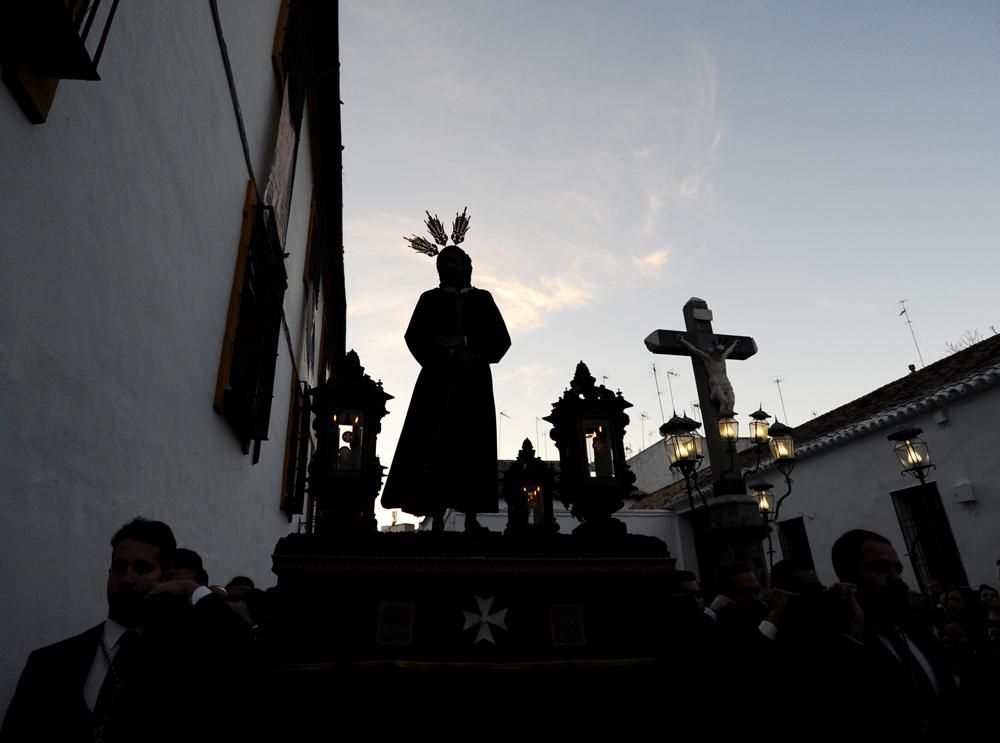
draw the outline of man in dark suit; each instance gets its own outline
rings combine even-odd
[[[837,539],[832,550],[834,568],[840,580],[856,589],[856,595],[844,604],[844,628],[835,655],[838,704],[847,716],[847,731],[866,731],[873,739],[883,735],[905,740],[928,739],[943,734],[942,723],[953,699],[954,683],[940,646],[929,627],[916,620],[911,610],[908,587],[901,577],[903,566],[891,543],[884,536],[865,530],[851,530]]]
[[[169,526],[161,522],[137,518],[122,527],[112,538],[112,559],[107,579],[108,619],[87,631],[30,654],[0,731],[0,742],[40,741],[115,741],[129,739],[168,739],[184,732],[184,720],[175,716],[160,717],[159,706],[168,695],[191,702],[185,707],[193,718],[207,701],[227,703],[241,695],[243,674],[252,666],[245,623],[220,599],[192,580],[163,580],[173,561],[177,545]]]

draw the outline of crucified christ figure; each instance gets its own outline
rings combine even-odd
[[[719,416],[730,416],[734,413],[735,397],[732,385],[726,374],[726,360],[740,341],[735,340],[726,348],[720,343],[713,343],[711,350],[706,351],[694,345],[681,335],[677,335],[677,339],[683,345],[694,355],[701,359],[707,373],[710,390],[710,399],[716,404]]]

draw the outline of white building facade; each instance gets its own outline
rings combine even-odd
[[[200,552],[212,583],[247,574],[264,587],[274,584],[269,556],[276,541],[297,526],[296,475],[289,463],[298,445],[295,390],[319,382],[337,345],[336,321],[327,324],[324,311],[342,304],[343,278],[322,256],[339,252],[339,195],[319,194],[318,176],[339,152],[339,117],[334,149],[317,154],[315,95],[330,95],[330,89],[309,91],[293,76],[287,4],[276,0],[119,4],[99,63],[100,81],[59,80],[42,123],[32,123],[14,82],[0,87],[0,202],[0,450],[0,480],[6,517],[0,522],[0,555],[6,568],[0,578],[0,716],[4,712],[29,651],[94,625],[106,616],[105,581],[112,532],[137,514],[170,523],[180,545]],[[249,278],[257,218],[275,230],[288,289],[271,296],[276,314],[263,321],[246,309],[261,273]],[[252,403],[254,430],[233,424],[242,416],[236,395],[249,378],[261,388]],[[336,60],[336,4],[330,4],[334,27],[322,35]],[[4,58],[5,81],[17,72],[9,55]],[[334,74],[330,109],[340,115]],[[268,280],[276,282],[282,271],[272,267]]]
[[[772,535],[775,562],[787,556],[812,561],[824,584],[836,581],[830,557],[833,542],[846,531],[860,527],[888,537],[904,561],[905,578],[913,590],[925,589],[930,580],[969,585],[996,584],[1000,541],[1000,336],[994,336],[795,428],[796,462],[791,473],[791,493],[781,506]],[[658,492],[638,501],[636,508],[674,511],[675,538],[666,540],[681,567],[698,571],[692,536],[686,513],[689,509],[682,485],[662,479]],[[920,428],[935,467],[926,473],[927,488],[920,488],[917,478],[903,474],[888,435],[900,430]],[[747,477],[747,483],[766,482],[772,485],[771,506],[789,490],[784,475],[768,465]]]

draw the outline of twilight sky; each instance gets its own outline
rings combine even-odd
[[[650,355],[641,342],[655,328],[681,329],[681,307],[691,295],[707,299],[719,333],[752,335],[761,351],[750,360],[728,364],[742,426],[758,404],[783,418],[774,379],[779,376],[789,423],[796,425],[902,376],[919,359],[898,303],[905,298],[925,362],[938,361],[967,330],[989,335],[1000,322],[997,304],[1000,196],[1000,6],[993,2],[706,2],[539,0],[341,0],[345,250],[348,304],[348,345],[394,398],[379,441],[380,458],[389,466],[418,369],[402,338],[418,295],[438,282],[433,261],[410,250],[402,236],[422,233],[425,208],[449,222],[466,205],[473,221],[464,246],[473,258],[473,284],[492,293],[508,324],[514,345],[493,372],[497,410],[504,411],[499,456],[512,459],[525,436],[555,459],[554,444],[536,442],[536,419],[548,414],[581,360],[634,404],[625,442],[635,451],[653,443],[661,418],[651,364],[659,369],[664,413],[671,416],[666,371],[670,370],[677,410],[691,411],[696,392],[689,359]]]

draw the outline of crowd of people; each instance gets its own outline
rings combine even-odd
[[[681,623],[673,629],[685,638],[686,670],[694,672],[693,681],[713,690],[747,714],[776,708],[781,723],[769,737],[796,739],[808,731],[830,738],[955,739],[975,732],[991,701],[1000,697],[1000,598],[995,588],[929,586],[927,595],[911,591],[903,577],[904,568],[891,542],[881,534],[859,529],[847,532],[834,543],[831,558],[839,582],[825,587],[811,564],[785,560],[773,565],[766,595],[749,564],[722,564],[713,577],[717,595],[706,607],[696,575],[678,570],[671,586],[671,597]]]
[[[798,739],[806,734],[833,739],[957,739],[974,734],[990,703],[1000,697],[1000,594],[994,587],[929,585],[927,595],[911,591],[903,577],[904,567],[890,540],[877,533],[856,528],[834,542],[831,557],[838,581],[825,587],[811,564],[785,560],[773,565],[766,593],[751,565],[732,562],[721,565],[712,577],[716,594],[707,605],[695,573],[675,570],[669,579],[661,666],[642,691],[659,695],[671,709],[685,711],[680,729],[736,736],[749,733],[755,721],[771,720],[768,739]],[[246,576],[236,576],[224,586],[211,585],[199,554],[177,546],[169,525],[137,517],[114,533],[107,583],[108,618],[82,633],[30,654],[0,730],[0,743],[41,740],[88,741],[224,739],[249,740],[264,737],[264,727],[253,712],[263,708],[268,681],[260,653],[258,626],[267,626],[267,596]]]

